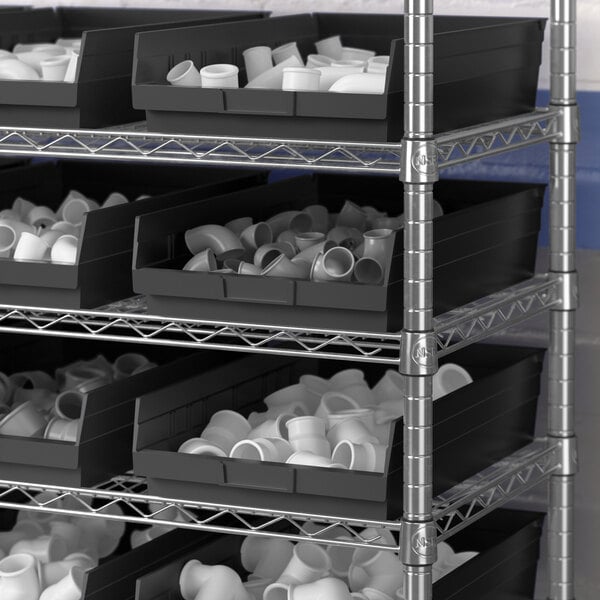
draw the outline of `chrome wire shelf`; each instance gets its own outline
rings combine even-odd
[[[348,332],[236,323],[178,319],[158,316],[148,314],[144,297],[135,297],[94,310],[71,310],[6,306],[0,305],[0,332],[24,333],[72,338],[87,338],[113,341],[143,343],[180,347],[187,347],[295,356],[302,355],[315,357],[392,364],[399,364],[401,338],[399,334]]]
[[[390,549],[399,549],[400,521],[374,521],[349,519],[330,516],[265,510],[242,506],[223,505],[148,496],[145,479],[131,475],[122,475],[94,488],[76,488],[5,481],[0,481],[0,507],[76,516],[83,516],[130,522],[146,525],[165,525],[228,534],[280,537],[297,541],[316,541],[333,545]],[[545,480],[557,469],[557,454],[544,438],[539,440],[434,500],[434,517],[440,540],[448,538],[484,515]],[[365,532],[364,528],[377,528],[377,534]],[[339,540],[340,533],[351,539]]]
[[[400,333],[383,333],[340,331],[168,318],[148,314],[144,297],[136,297],[94,310],[71,310],[0,305],[0,332],[80,338],[198,348],[335,359],[398,365],[401,359],[402,337]],[[557,304],[556,283],[543,274],[532,279],[442,315],[436,319],[436,336],[441,356],[487,337],[544,311]]]
[[[244,138],[163,134],[147,132],[145,122],[102,130],[67,130],[0,126],[0,154],[117,160],[138,160],[255,167],[382,173],[402,175],[402,143],[387,144]],[[460,163],[555,139],[557,135],[559,110],[552,108],[461,130],[445,133],[436,137],[439,169]]]
[[[400,172],[402,144],[365,144],[346,142],[334,142],[201,136],[151,133],[147,131],[145,122],[102,130],[68,130],[0,127],[0,153],[50,156],[66,158],[89,158],[117,160],[134,160],[189,163],[268,168],[285,168],[338,171],[366,171],[376,173]]]

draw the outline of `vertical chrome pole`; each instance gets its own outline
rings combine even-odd
[[[436,557],[436,531],[432,518],[432,376],[437,368],[436,343],[433,331],[433,236],[432,229],[433,207],[433,183],[438,179],[437,152],[433,137],[433,0],[405,0],[405,131],[403,145],[404,219],[404,316],[402,372],[405,376],[406,387],[404,427],[404,510],[402,530],[402,558],[405,570],[404,583],[404,600],[430,600],[432,596],[432,565]]]
[[[575,310],[577,306],[577,275],[575,269],[575,248],[576,144],[578,140],[578,111],[576,101],[576,0],[552,0],[551,13],[551,104],[562,109],[559,121],[561,137],[551,145],[550,230],[550,272],[559,284],[560,303],[550,316],[549,383],[549,422],[548,433],[551,443],[559,446],[561,467],[550,479],[549,532],[549,553],[550,600],[571,600],[575,597],[573,525],[574,521],[574,478],[577,468],[574,423],[574,364],[575,342]]]

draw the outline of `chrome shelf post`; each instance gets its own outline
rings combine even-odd
[[[432,511],[433,470],[432,465],[433,438],[432,377],[437,368],[437,346],[434,332],[433,303],[433,186],[438,177],[438,156],[433,133],[433,0],[405,0],[405,97],[403,155],[404,210],[404,304],[402,358],[400,370],[405,377],[404,444],[404,511],[401,534],[401,557],[404,564],[404,600],[432,600],[432,566],[436,559],[436,531]]]
[[[572,600],[575,596],[574,555],[573,529],[574,525],[574,480],[577,469],[577,451],[574,427],[574,403],[575,311],[577,307],[577,274],[575,268],[576,231],[575,227],[576,171],[576,147],[579,137],[579,124],[576,94],[576,0],[551,0],[551,105],[561,110],[560,123],[561,137],[550,144],[551,181],[550,186],[550,276],[560,280],[559,305],[551,309],[550,320],[548,433],[550,442],[559,444],[561,455],[560,468],[550,479],[548,548],[550,587],[549,600]]]

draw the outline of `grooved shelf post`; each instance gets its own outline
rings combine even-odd
[[[431,600],[437,543],[450,537],[483,516],[544,481],[549,481],[549,600],[574,599],[573,531],[574,479],[577,468],[573,410],[574,392],[575,311],[577,307],[577,275],[575,269],[575,150],[579,132],[575,90],[576,0],[551,0],[551,105],[523,115],[435,135],[433,119],[433,0],[404,0],[405,38],[405,134],[401,143],[373,143],[161,134],[148,131],[144,122],[102,130],[64,130],[0,125],[0,155],[159,162],[174,164],[215,165],[389,175],[404,182],[404,331],[390,333],[330,330],[173,318],[150,314],[142,297],[131,298],[89,311],[0,304],[0,332],[321,358],[388,364],[398,369],[406,379],[404,434],[404,513],[401,520],[375,522],[330,515],[297,513],[150,496],[144,478],[126,472],[100,485],[83,489],[0,480],[0,507],[17,509],[28,503],[29,510],[180,527],[221,533],[272,536],[345,546],[391,548],[382,536],[366,538],[359,532],[367,526],[391,531],[405,568],[404,600]],[[441,315],[433,317],[433,188],[444,168],[541,143],[550,145],[550,272]],[[523,449],[434,499],[432,489],[432,380],[439,358],[545,311],[550,317],[548,433]],[[36,493],[47,490],[58,492],[53,499],[37,500]],[[337,527],[343,527],[350,539],[338,540]],[[126,510],[122,516],[109,512],[115,504]]]

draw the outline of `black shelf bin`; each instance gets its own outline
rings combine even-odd
[[[135,218],[139,215],[159,210],[168,205],[176,206],[264,182],[266,176],[260,173],[227,169],[200,169],[185,166],[174,169],[170,165],[110,164],[75,161],[45,162],[19,168],[0,170],[0,209],[9,208],[16,197],[21,196],[37,204],[46,205],[56,211],[69,190],[75,189],[101,203],[110,192],[119,191],[130,199],[130,203],[91,211],[84,216],[79,243],[77,264],[69,265],[38,261],[18,261],[8,258],[0,258],[0,295],[4,304],[70,309],[95,308],[133,295],[131,269]],[[150,194],[151,198],[133,201],[140,194]]]
[[[137,580],[169,563],[202,547],[212,539],[212,535],[194,530],[181,528],[175,529],[136,548],[132,548],[130,542],[131,533],[135,530],[144,529],[141,525],[125,522],[125,531],[115,551],[108,556],[100,559],[98,565],[85,573],[82,588],[82,600],[134,600]],[[17,522],[18,510],[4,509],[0,511],[0,532],[10,531]],[[6,501],[24,505],[29,499],[22,494],[12,494],[17,497],[5,496]],[[107,500],[95,500],[93,504],[98,510]],[[135,516],[135,512],[130,509],[126,514]],[[57,520],[61,520],[61,515],[57,515]]]
[[[215,365],[217,360],[224,361],[223,357],[212,357],[201,351],[184,355],[181,350],[126,344],[94,343],[53,339],[43,339],[25,343],[16,337],[11,340],[4,339],[0,356],[2,371],[8,374],[21,371],[41,369],[51,374],[57,368],[76,360],[93,358],[100,353],[112,361],[122,353],[131,352],[142,353],[159,366],[150,370],[90,391],[84,402],[77,441],[73,443],[40,438],[0,435],[0,479],[5,480],[79,487],[93,486],[132,469],[132,440],[136,398],[151,391],[193,376],[202,370],[204,365]]]
[[[0,158],[0,169],[12,168],[16,166],[21,166],[29,164],[30,160],[22,157],[15,157],[9,156],[11,157],[4,157]]]
[[[214,223],[223,224],[231,219],[249,214],[257,222],[285,210],[298,210],[315,203],[325,204],[331,212],[338,212],[347,198],[361,205],[372,205],[393,215],[402,212],[402,184],[395,180],[379,177],[318,175],[299,177],[186,205],[182,208],[167,209],[140,217],[136,221],[133,282],[135,292],[147,295],[149,309],[154,313],[168,316],[223,321],[359,331],[394,332],[402,328],[403,284],[403,235],[397,235],[388,285],[363,285],[352,283],[298,281],[282,278],[217,273],[185,272],[181,269],[190,256],[183,240],[185,230],[196,225]],[[437,315],[527,279],[534,273],[544,185],[447,180],[436,184],[434,194],[446,213],[434,221],[434,310]]]
[[[7,6],[1,6],[0,9],[0,13],[7,13],[28,10],[32,10],[33,8],[32,6],[20,5],[11,5]]]
[[[204,541],[207,536],[193,530],[175,529],[143,545],[116,556],[112,556],[100,563],[98,567],[85,573],[82,600],[134,600],[137,580],[161,568],[164,564],[177,559],[184,551],[188,553],[202,546]]]
[[[344,368],[345,362],[273,357],[268,361],[247,357],[221,368],[206,370],[192,378],[141,396],[137,400],[134,433],[133,464],[136,475],[147,477],[149,493],[165,497],[334,516],[374,520],[399,518],[402,513],[403,457],[403,419],[393,421],[384,473],[327,469],[177,453],[177,449],[187,439],[199,436],[214,412],[231,408],[247,416],[254,410],[267,410],[262,403],[264,397],[282,387],[296,383],[301,374],[312,373],[327,377]],[[473,375],[474,383],[434,402],[434,495],[443,492],[531,442],[533,438],[544,351],[537,349],[480,345],[457,352],[451,360],[463,366]],[[366,380],[373,386],[385,372],[386,366],[364,365]]]
[[[136,108],[146,110],[149,130],[175,133],[380,142],[399,141],[403,134],[404,62],[404,17],[400,14],[307,14],[238,23],[187,27],[139,34],[136,39],[133,85],[133,103]],[[545,19],[520,19],[512,17],[457,17],[435,16],[434,98],[434,121],[436,133],[528,112],[534,109],[545,23]],[[303,57],[316,51],[314,42],[340,33],[345,46],[369,49],[391,57],[383,95],[312,92],[287,92],[279,90],[174,88],[167,83],[166,76],[170,67],[185,59],[192,59],[198,68],[213,63],[231,63],[240,66],[240,86],[247,84],[242,51],[257,44],[274,47],[296,40]]]
[[[81,52],[75,83],[35,81],[0,81],[0,124],[5,125],[46,128],[97,128],[143,120],[143,113],[132,109],[131,80],[135,34],[140,31],[155,30],[185,24],[213,23],[231,20],[260,18],[266,13],[241,11],[159,10],[154,9],[59,7],[3,12],[0,24],[0,49],[11,50],[16,43],[52,43],[59,37],[82,37]]]
[[[433,584],[433,600],[529,600],[533,597],[537,565],[540,551],[540,539],[544,518],[544,514],[511,510],[496,510],[451,538],[450,544],[456,552],[477,550],[480,554]],[[248,574],[241,565],[240,556],[241,539],[231,536],[218,536],[214,535],[201,547],[190,551],[137,579],[135,600],[181,600],[179,589],[179,573],[188,560],[196,559],[205,564],[224,564],[236,570],[243,580]]]

